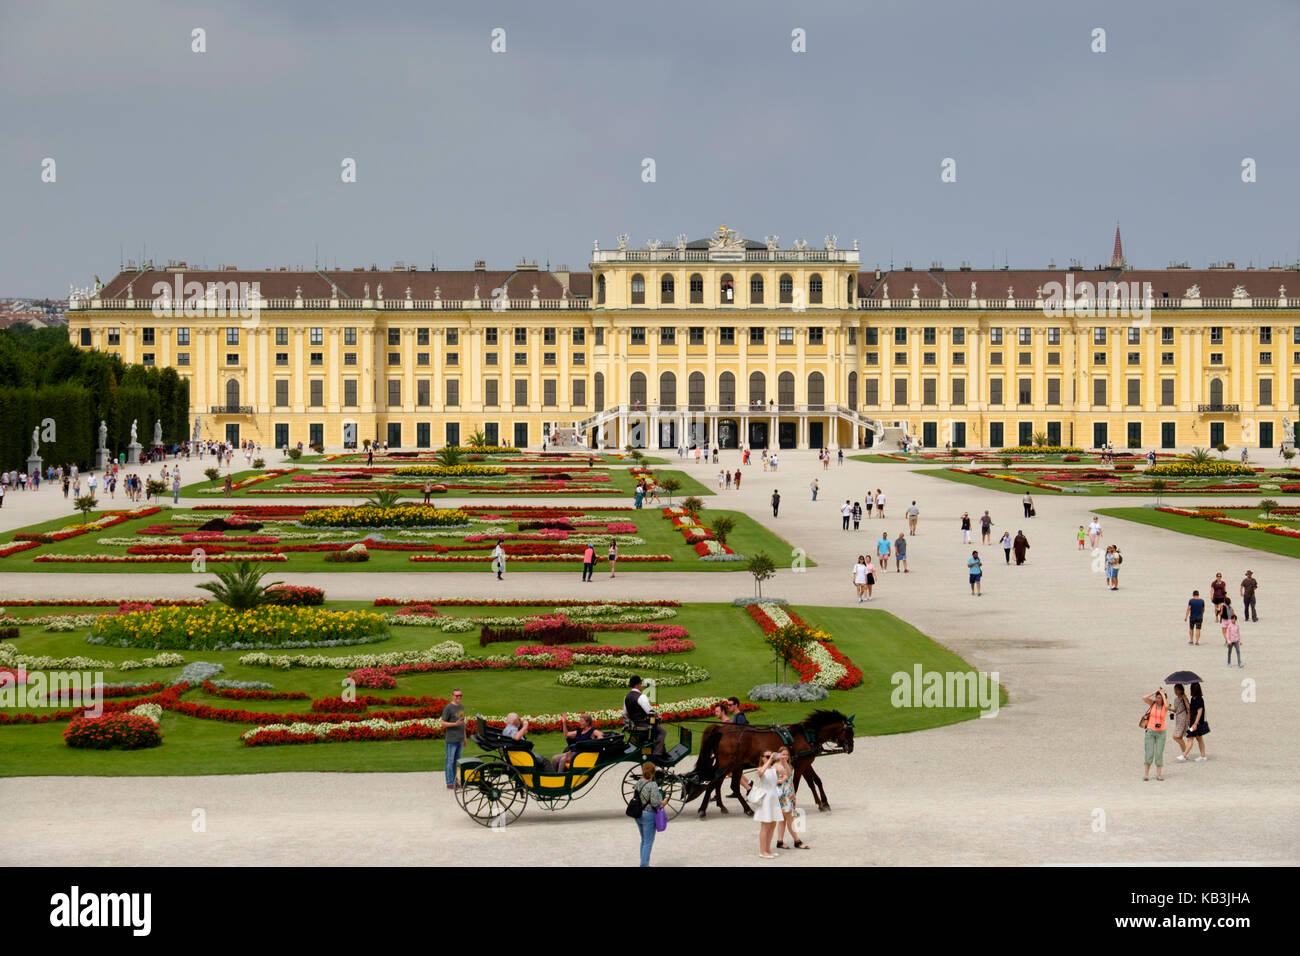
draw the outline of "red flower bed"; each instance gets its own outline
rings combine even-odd
[[[430,697],[397,696],[386,698],[370,695],[361,695],[352,700],[347,700],[340,697],[331,697],[312,700],[311,710],[320,713],[357,713],[365,711],[371,706],[384,705],[391,705],[411,707],[438,707],[440,712],[448,703],[445,699]]]
[[[432,607],[540,607],[589,606],[593,601],[570,599],[532,600],[504,600],[439,598],[431,599],[402,599],[378,598],[373,601],[373,606],[397,606],[424,605]],[[681,607],[681,602],[670,600],[643,600],[641,601],[601,601],[602,604],[632,607],[644,606],[657,607]],[[608,624],[600,630],[612,630],[617,628]]]
[[[389,689],[396,688],[397,682],[395,678],[382,672],[376,668],[360,668],[350,673],[348,677],[355,682],[356,686],[371,689]]]
[[[6,600],[2,603],[8,607],[85,607],[118,606],[121,602],[117,599],[96,599],[92,600]],[[208,602],[203,600],[150,599],[147,603],[157,606],[199,606]]]
[[[846,668],[847,673],[834,684],[835,689],[850,689],[862,683],[863,677],[861,669],[852,664],[851,660],[836,649],[831,642],[821,641],[821,645],[831,655],[832,659]],[[745,607],[766,635],[778,629],[776,622],[757,604],[750,604]],[[802,683],[807,683],[820,672],[818,666],[806,657],[792,659],[792,665],[800,675]],[[788,607],[782,608],[794,623],[809,627],[801,618]]]
[[[16,537],[15,541],[0,546],[0,557],[6,557],[10,555],[34,548],[39,546],[41,542],[34,540],[20,540]]]
[[[228,699],[247,700],[273,700],[296,699],[308,699],[310,695],[302,692],[280,692],[219,687],[206,680],[201,686],[202,690],[211,695]]]
[[[157,724],[143,715],[119,714],[106,714],[97,718],[77,717],[70,722],[63,735],[68,747],[94,749],[119,749],[132,750],[160,746],[163,736]]]
[[[265,593],[269,603],[284,606],[292,606],[301,607],[322,605],[324,601],[324,590],[308,586],[282,585],[269,587]]]

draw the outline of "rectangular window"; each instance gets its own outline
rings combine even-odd
[[[142,364],[146,366],[151,366],[155,365],[155,354],[151,352],[142,354]],[[228,364],[237,364],[238,356],[235,356],[235,362],[228,362]]]
[[[1175,401],[1174,396],[1175,383],[1174,379],[1164,377],[1161,381],[1161,393],[1160,402],[1161,406],[1173,406]]]
[[[345,327],[343,330],[343,344],[346,346],[355,346],[357,343],[357,327]],[[276,343],[280,345],[285,343]]]
[[[585,352],[574,352],[572,355],[572,365],[581,366],[585,365]]]
[[[958,366],[964,365],[964,352],[957,351],[952,353],[952,364]]]
[[[1127,425],[1127,447],[1131,449],[1141,448],[1142,444],[1142,427],[1140,422],[1129,422]]]
[[[514,352],[514,364],[518,366],[527,364],[527,352]]]
[[[906,327],[895,327],[894,332],[894,345],[907,345],[907,331]]]
[[[323,366],[323,352],[313,352],[309,354],[309,364],[313,366]]]
[[[431,427],[429,422],[420,422],[416,424],[416,442],[417,448],[427,448],[431,447]]]
[[[1170,345],[1174,344],[1174,327],[1161,327],[1161,345]]]
[[[1030,345],[1032,342],[1032,329],[1029,327],[1020,327],[1018,330],[1018,345]]]
[[[923,352],[923,365],[932,366],[937,364],[937,353],[931,351],[931,352]]]
[[[516,346],[522,346],[527,344],[527,328],[515,328],[513,332],[513,341]]]
[[[850,327],[848,330],[848,344],[852,346],[857,344],[857,327]],[[818,344],[822,344],[820,340]]]
[[[387,355],[387,364],[391,366],[399,366],[401,363],[401,352],[389,352]]]
[[[585,407],[586,403],[586,379],[574,379],[572,382],[572,405],[575,407]]]
[[[1272,365],[1272,352],[1266,351],[1259,352],[1259,365]]]
[[[719,346],[735,346],[735,331],[734,327],[721,327],[719,330]]]
[[[923,330],[923,345],[935,345],[937,341],[937,331],[935,327],[925,327]]]
[[[343,354],[343,362],[344,366],[357,366],[357,353],[353,352],[348,352]]]
[[[1210,359],[1210,364],[1215,365],[1223,365],[1223,352],[1211,352],[1209,357]]]
[[[1050,366],[1059,366],[1061,363],[1061,353],[1058,351],[1049,351],[1047,354],[1047,364]]]
[[[499,405],[499,383],[497,379],[486,379],[484,382],[484,406],[495,407]]]
[[[1259,379],[1259,397],[1258,404],[1261,406],[1271,406],[1273,403],[1273,383],[1271,379]]]
[[[401,407],[401,379],[389,379],[387,383],[388,389],[388,395],[387,404],[391,407]]]
[[[107,344],[110,346],[120,346],[120,328],[112,328],[107,330]],[[90,331],[85,329],[85,333],[83,344],[90,345]]]
[[[1004,435],[1004,422],[990,422],[989,426],[990,446],[994,448],[1000,448],[1005,446]]]
[[[543,352],[543,366],[555,366],[557,363],[557,353],[552,351],[550,352]]]
[[[879,328],[866,328],[864,331],[864,345],[871,346],[875,346],[879,344]]]
[[[178,327],[176,330],[176,346],[186,346],[190,345],[190,328]]]
[[[671,327],[661,327],[659,331],[660,344],[667,346],[675,345],[675,328]]]
[[[277,423],[274,425],[275,447],[283,449],[289,445],[289,425],[286,423]]]
[[[309,446],[313,447],[323,446],[324,432],[324,423],[309,423]]]
[[[557,379],[543,379],[543,405],[546,407],[554,407],[557,403]]]
[[[1104,352],[1093,352],[1093,365],[1100,365],[1104,366],[1107,362],[1107,354]]]
[[[964,405],[966,400],[965,391],[965,387],[966,383],[964,379],[956,378],[951,381],[951,404],[956,405]]]
[[[879,405],[879,380],[876,378],[864,378],[864,394],[865,404],[870,407],[875,407]]]
[[[1161,366],[1170,366],[1174,365],[1174,353],[1167,351],[1161,353]]]
[[[496,346],[499,344],[498,339],[498,328],[485,328],[484,333],[485,345],[492,346]]]
[[[632,327],[629,331],[629,343],[633,346],[642,346],[646,344],[646,331],[645,327]]]
[[[425,327],[416,329],[416,342],[417,346],[428,346],[430,343],[430,332],[429,328]],[[390,344],[399,344],[394,342],[390,340]]]
[[[417,394],[416,403],[417,407],[423,407],[431,405],[431,379],[420,378],[416,380]]]
[[[1053,406],[1057,406],[1061,404],[1061,378],[1047,378],[1047,404]]]
[[[937,379],[933,378],[923,378],[923,388],[922,405],[933,405],[937,403]]]
[[[428,366],[430,363],[430,353],[426,352],[416,352],[416,362],[417,366]],[[450,361],[450,355],[449,358],[448,364],[457,364],[454,362]]]
[[[347,408],[354,408],[358,406],[358,383],[356,379],[345,379],[343,382],[343,406]]]
[[[997,366],[1002,365],[1003,353],[1000,351],[995,351],[990,353],[990,365]]]
[[[1136,407],[1141,405],[1141,380],[1136,378],[1131,378],[1127,380],[1127,405],[1130,407]]]
[[[999,377],[989,379],[990,389],[990,395],[989,399],[990,405],[1003,405],[1003,379]]]
[[[1093,332],[1093,341],[1094,345],[1105,345],[1107,341],[1107,331],[1105,327],[1094,327]]]
[[[1107,399],[1107,393],[1106,380],[1102,378],[1093,379],[1093,400],[1092,404],[1095,406],[1104,406],[1108,404]]]
[[[550,346],[556,345],[557,341],[557,333],[555,327],[543,327],[543,345]]]
[[[908,402],[907,378],[896,378],[894,381],[894,404],[897,406],[905,406]]]
[[[313,379],[309,381],[309,406],[315,408],[323,407],[323,381],[319,379]]]
[[[689,345],[705,345],[704,327],[690,327],[688,341]]]
[[[595,337],[594,342],[595,346],[600,347],[604,346],[604,328],[599,328],[594,330],[594,335]]]
[[[875,351],[869,351],[865,353],[865,365],[879,365],[879,352]]]
[[[226,358],[226,364],[229,366],[235,366],[239,365],[240,357],[238,353],[227,353]]]
[[[459,346],[459,329],[450,328],[445,331],[446,344],[449,346]]]
[[[955,345],[965,345],[965,328],[954,328],[952,331],[952,343]]]
[[[142,344],[146,346],[151,346],[155,345],[155,329],[151,327],[142,329]]]
[[[495,422],[486,422],[484,425],[484,434],[488,447],[495,447],[499,445],[499,423]]]
[[[1028,366],[1033,364],[1031,352],[1018,352],[1018,364],[1022,366]]]
[[[399,346],[401,343],[401,329],[391,328],[387,330],[387,344],[390,346]]]
[[[287,346],[289,343],[288,327],[277,327],[275,330],[275,346]]]
[[[445,382],[445,405],[448,407],[458,407],[460,404],[460,383],[458,379],[447,379]]]
[[[1032,444],[1033,422],[1018,422],[1018,445],[1024,447]]]
[[[1212,345],[1222,345],[1224,340],[1222,327],[1211,327],[1210,332],[1210,340]]]
[[[1003,345],[1003,330],[999,327],[994,327],[989,329],[989,341],[991,345]]]
[[[791,327],[780,327],[778,330],[778,345],[794,345],[794,329]]]
[[[528,379],[514,379],[514,405],[526,407],[528,404]]]
[[[1060,327],[1049,327],[1047,331],[1047,344],[1050,346],[1059,346],[1061,341]]]
[[[226,342],[227,346],[239,346],[239,327],[227,327],[226,332]]]
[[[444,434],[445,432],[445,444],[449,446],[459,446],[460,440],[460,424],[452,421],[445,424]]]
[[[386,439],[390,448],[400,448],[402,444],[402,426],[400,422],[388,422]]]
[[[487,366],[494,366],[498,365],[498,357],[499,353],[495,351],[484,353],[484,364]]]
[[[1141,335],[1141,329],[1136,327],[1131,327],[1127,329],[1127,344],[1131,346],[1136,345],[1140,345]]]
[[[821,327],[811,327],[807,330],[808,338],[808,344],[818,346],[824,345],[824,329]],[[853,344],[854,334],[857,329],[849,328],[850,338],[850,344]]]
[[[1018,389],[1018,403],[1021,405],[1027,405],[1032,404],[1032,378],[1019,378]]]
[[[585,345],[585,329],[581,328],[573,328],[571,331],[571,344],[576,345]]]
[[[1129,351],[1127,354],[1127,365],[1141,365],[1141,353],[1137,351]]]
[[[275,405],[282,408],[289,406],[289,400],[290,382],[286,379],[277,379],[275,382]]]
[[[289,353],[285,352],[277,352],[275,355],[275,362],[276,366],[289,366]]]
[[[310,345],[317,346],[323,345],[323,327],[314,327],[310,329]]]
[[[176,354],[176,364],[182,367],[189,366],[190,362],[190,354],[187,352],[182,352]]]
[[[765,330],[761,327],[750,327],[749,332],[749,345],[763,345],[765,340]]]

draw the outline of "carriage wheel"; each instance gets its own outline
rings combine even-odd
[[[455,791],[457,800],[465,812],[477,823],[486,827],[504,827],[518,818],[526,806],[528,794],[509,773],[504,764],[484,764],[476,773],[476,780]]]
[[[664,794],[664,806],[668,819],[672,819],[683,809],[685,801],[685,784],[681,777],[671,770],[661,768],[656,771],[655,782]],[[642,778],[642,771],[637,767],[629,771],[622,781],[622,793],[625,804],[630,804],[635,786]]]

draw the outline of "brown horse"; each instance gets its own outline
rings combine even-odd
[[[776,728],[764,728],[751,725],[724,723],[709,726],[704,733],[693,777],[705,786],[699,816],[705,817],[711,792],[721,812],[728,813],[722,801],[722,783],[731,776],[731,793],[740,803],[745,814],[752,815],[753,811],[739,793],[739,782],[744,770],[757,767],[764,752],[789,746],[795,774],[794,788],[797,793],[800,780],[806,776],[818,811],[831,810],[824,786],[812,765],[816,756],[836,752],[851,753],[853,749],[853,718],[834,711],[817,710],[802,722],[784,727],[792,746]]]

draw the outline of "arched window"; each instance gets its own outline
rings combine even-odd
[[[808,392],[807,401],[809,405],[816,406],[821,406],[825,404],[825,389],[824,378],[821,372],[814,371],[809,375],[808,382]]]
[[[645,304],[645,280],[643,275],[638,273],[631,276],[631,304]]]
[[[778,379],[778,390],[777,401],[780,406],[792,406],[795,401],[795,378],[793,373],[787,371],[779,374]]]
[[[1222,405],[1223,401],[1223,383],[1221,379],[1217,378],[1213,378],[1210,383],[1210,404],[1215,406]]]
[[[730,407],[735,405],[736,401],[736,387],[734,374],[728,371],[722,373],[719,379],[719,404]]]
[[[689,300],[690,304],[703,304],[704,286],[703,279],[701,274],[696,273],[691,275],[689,279]]]
[[[793,278],[788,274],[782,274],[779,278],[779,304],[791,304],[793,301]]]
[[[720,277],[719,292],[720,302],[725,305],[734,304],[735,300],[735,285],[733,275],[726,273]]]
[[[675,283],[672,274],[663,274],[661,277],[661,284],[660,299],[661,303],[668,304],[674,303]]]
[[[676,396],[676,379],[674,373],[669,371],[661,374],[659,384],[659,391],[658,402],[660,406],[675,406],[677,401]]]
[[[226,404],[230,410],[237,409],[240,404],[240,384],[238,380],[232,378],[228,380],[226,387]]]
[[[855,294],[856,277],[852,275],[847,277],[846,288],[847,295],[846,300],[850,309],[856,307]]]
[[[764,300],[764,282],[761,275],[754,273],[750,279],[750,300],[751,304],[762,304]]]
[[[821,304],[823,300],[823,290],[822,277],[818,274],[813,274],[809,279],[809,300],[810,304]]]
[[[849,373],[847,388],[847,401],[850,408],[856,410],[858,405],[858,373],[855,371]]]
[[[705,378],[703,373],[697,371],[691,373],[688,379],[688,402],[692,407],[703,406],[705,403]]]
[[[629,400],[634,409],[645,409],[647,396],[647,387],[646,376],[641,372],[636,372],[631,375],[629,383]]]
[[[765,378],[762,372],[756,371],[749,376],[749,404],[752,406],[764,404],[766,401],[765,384]]]
[[[593,393],[593,410],[599,412],[604,410],[605,402],[605,381],[603,373],[597,372],[594,376]]]
[[[605,304],[606,298],[606,279],[604,275],[597,276],[597,295],[596,302],[599,306]]]

